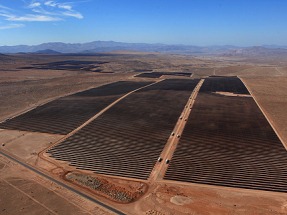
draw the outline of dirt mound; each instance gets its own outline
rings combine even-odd
[[[109,181],[103,178],[98,177],[94,177],[92,176],[79,173],[75,173],[69,172],[71,173],[66,174],[65,178],[70,181],[84,187],[96,192],[98,194],[102,195],[111,200],[115,201],[119,203],[129,203],[134,201],[141,197],[146,191],[148,186],[144,184],[139,182],[131,182],[129,181],[124,187],[124,184],[119,185],[119,184],[112,182],[114,181]]]

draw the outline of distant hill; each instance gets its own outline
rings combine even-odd
[[[38,45],[34,45],[30,46],[26,45],[8,46],[0,46],[0,53],[21,53],[52,54],[70,53],[83,54],[90,54],[106,52],[121,51],[151,52],[168,53],[174,54],[199,55],[233,56],[247,57],[252,56],[264,56],[273,55],[271,56],[283,55],[285,56],[287,52],[287,47],[282,46],[268,45],[252,47],[221,46],[207,46],[177,45],[158,44],[136,43],[126,43],[110,41],[93,41],[95,42],[83,43],[60,43],[62,42],[45,43]]]
[[[0,62],[12,62],[16,59],[18,58],[16,56],[12,56],[0,53]],[[1,66],[0,69],[1,71]]]
[[[51,49],[46,49],[44,50],[40,50],[33,53],[37,54],[61,54],[61,52],[58,52]]]
[[[232,56],[251,57],[268,57],[270,56],[275,57],[279,56],[277,57],[287,56],[287,49],[283,48],[268,48],[260,46],[253,46],[255,47],[242,48],[231,50],[223,54],[225,56]]]
[[[7,58],[7,56],[3,54],[0,53],[0,61],[6,60]]]
[[[210,54],[222,52],[235,48],[232,46],[217,46],[203,47],[187,45],[174,45],[158,44],[136,43],[126,43],[110,41],[93,41],[95,42],[83,43],[73,43],[75,44],[57,42],[55,43],[45,43],[38,45],[34,45],[30,46],[26,45],[8,46],[0,46],[0,53],[18,53],[22,52],[29,53],[33,53],[38,52],[42,50],[52,50],[56,52],[63,53],[97,53],[101,52],[124,51],[130,51],[153,52],[169,53],[188,54],[194,54],[199,55],[201,54],[212,53]]]

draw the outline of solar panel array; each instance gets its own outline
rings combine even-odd
[[[64,97],[58,99],[38,107],[26,113],[0,124],[0,128],[5,129],[12,129],[26,131],[39,132],[57,134],[67,134],[81,125],[107,106],[125,94],[131,91],[149,84],[153,82],[137,82],[121,81],[88,90]]]
[[[287,152],[263,114],[256,104],[252,97],[234,97],[215,94],[212,92],[221,91],[227,91],[237,93],[246,93],[247,89],[244,89],[240,79],[230,78],[208,78],[204,83],[194,105],[181,139],[169,166],[164,179],[204,184],[244,188],[287,192]]]
[[[59,160],[66,161],[71,165],[81,169],[92,171],[96,173],[141,179],[147,179],[152,170],[172,131],[188,99],[199,80],[178,80],[165,80],[161,82],[143,89],[130,95],[112,107],[99,117],[63,142],[48,151],[52,157]]]

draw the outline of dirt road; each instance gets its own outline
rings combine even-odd
[[[202,78],[193,91],[181,115],[172,133],[163,150],[160,156],[162,160],[161,162],[157,162],[157,163],[154,168],[150,175],[149,182],[153,182],[157,180],[161,180],[163,178],[168,167],[168,163],[171,159],[178,144],[182,133],[183,131],[189,116],[194,103],[198,93],[204,81]]]

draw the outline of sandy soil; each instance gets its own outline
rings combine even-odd
[[[225,96],[238,97],[236,96],[241,97],[253,97],[250,95],[242,94],[238,94],[227,92],[221,92],[217,91],[219,92],[215,92],[215,94],[223,95]]]
[[[2,169],[0,167],[0,214],[6,215],[19,214],[25,214],[29,215],[34,214],[36,215],[41,214],[69,214],[73,215],[88,214],[99,214],[103,215],[109,213],[102,209],[94,205],[90,202],[77,196],[69,191],[52,183],[28,170],[1,156],[0,157],[0,162]]]
[[[4,130],[0,132],[1,148],[15,155],[26,162],[35,165],[38,157],[38,153],[46,148],[63,137],[62,135],[56,135],[41,133],[29,132],[10,130]]]
[[[207,215],[216,214],[220,215],[227,214],[240,214],[244,215],[259,214],[287,214],[287,207],[286,194],[274,194],[271,192],[262,192],[220,187],[191,184],[185,184],[187,185],[172,183],[167,183],[163,182],[154,185],[151,189],[152,191],[139,201],[131,205],[129,214],[164,214],[168,215],[175,214],[196,214]]]
[[[243,79],[250,88],[256,99],[276,129],[287,147],[287,113],[286,109],[287,105],[287,74],[286,76],[264,77],[244,77]]]
[[[67,76],[50,79],[40,80],[23,80],[15,82],[8,82],[0,83],[0,88],[1,92],[0,97],[1,102],[0,109],[0,120],[3,120],[23,111],[30,109],[38,105],[59,97],[69,94],[105,84],[125,79],[128,76],[125,74],[116,74],[111,77],[110,74],[80,74],[82,75],[71,76]],[[0,76],[1,78],[1,71]]]
[[[273,123],[282,138],[287,144],[287,116],[286,112],[287,102],[287,61],[282,63],[282,58],[279,63],[273,59],[269,61],[248,59],[248,62],[242,59],[228,58],[202,58],[186,56],[132,53],[117,53],[117,55],[89,56],[63,56],[61,60],[53,56],[26,56],[18,55],[1,61],[0,78],[0,121],[20,113],[52,99],[89,88],[120,80],[141,80],[145,79],[132,77],[139,73],[134,70],[149,69],[156,71],[168,71],[177,72],[188,71],[194,73],[193,78],[204,77],[211,75],[239,75],[252,91],[260,105]],[[161,180],[150,184],[147,192],[137,201],[127,204],[120,204],[103,197],[94,194],[96,198],[129,214],[251,214],[287,214],[287,194],[270,192],[220,187],[186,183],[180,183]],[[73,193],[62,188],[18,165],[0,156],[0,214],[109,214],[105,210]],[[34,164],[38,153],[44,148],[57,141],[62,136],[37,133],[0,130],[0,148],[4,149],[24,160]],[[97,73],[62,70],[20,70],[19,67],[28,66],[34,63],[45,63],[62,60],[72,60],[99,60],[109,62],[100,66],[103,71],[112,73]],[[54,177],[61,177],[66,171],[42,160],[37,160],[37,165],[49,170]],[[109,181],[116,180],[122,187],[127,186],[121,179],[105,177]],[[69,170],[75,170],[66,165],[59,164]]]

